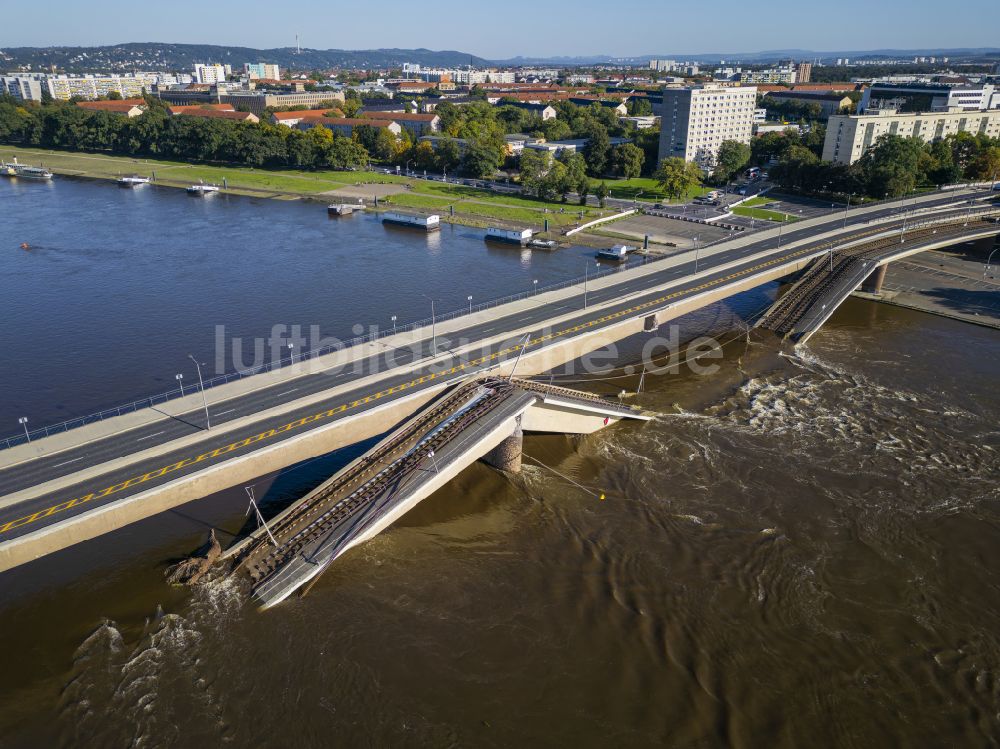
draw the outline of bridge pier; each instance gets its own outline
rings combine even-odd
[[[886,276],[888,263],[876,267],[862,283],[861,290],[867,293],[879,294]]]
[[[521,473],[522,463],[523,433],[521,425],[521,415],[516,418],[516,425],[514,431],[511,435],[485,455],[482,460],[489,465],[499,470],[512,473]]]

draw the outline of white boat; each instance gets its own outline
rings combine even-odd
[[[382,217],[383,224],[389,224],[420,229],[429,232],[440,230],[440,216],[433,214],[426,216],[422,216],[392,212],[385,212]]]
[[[627,254],[633,250],[629,245],[619,244],[611,248],[599,250],[596,254],[597,259],[621,263],[627,261]]]
[[[150,183],[150,177],[135,176],[122,176],[117,181],[118,185],[122,187],[133,187]]]
[[[42,167],[38,167],[15,164],[15,168],[16,176],[31,179],[48,180],[53,178],[52,172]]]
[[[0,175],[12,177],[17,176],[16,165],[11,163],[2,163],[0,166]]]
[[[197,184],[189,186],[186,190],[190,195],[203,196],[210,194],[218,193],[221,189],[216,185]]]
[[[527,242],[527,247],[532,249],[547,250],[553,250],[559,246],[555,240],[547,240],[534,238]]]

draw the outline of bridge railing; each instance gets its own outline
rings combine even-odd
[[[428,327],[434,322],[448,321],[548,292],[584,285],[589,281],[607,277],[635,267],[634,263],[623,265],[548,285],[543,287],[500,297],[469,306],[465,306],[448,312],[390,328],[381,329],[334,344],[304,351],[287,359],[278,360],[205,379],[202,386],[207,389],[297,364],[356,346],[374,342],[394,335]],[[178,388],[155,394],[92,413],[35,429],[0,440],[0,451],[18,445],[147,408],[199,392],[199,387],[193,386],[182,389]],[[642,266],[676,257],[676,253],[659,257],[644,256]],[[996,212],[995,208],[970,210],[970,216],[977,216],[983,213]],[[723,237],[701,245],[702,249],[726,241],[730,237]],[[912,227],[925,224],[916,221]]]

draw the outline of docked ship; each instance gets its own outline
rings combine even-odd
[[[622,263],[626,261],[628,253],[633,250],[629,245],[619,244],[612,247],[613,248],[602,249],[597,252],[595,256],[597,259],[610,262]]]
[[[220,189],[217,185],[208,185],[201,183],[199,184],[189,186],[186,190],[189,194],[197,196],[204,196],[216,193],[218,193]]]
[[[382,220],[383,223],[419,229],[429,232],[439,230],[440,228],[440,219],[439,215],[433,214],[426,216],[422,216],[392,212],[383,213]]]
[[[354,204],[332,204],[328,205],[328,214],[335,216],[343,216],[352,215],[355,211],[359,211],[363,212],[366,208],[363,203],[358,203]]]
[[[122,176],[117,180],[117,184],[121,187],[129,188],[150,183],[150,178],[136,175],[130,176]]]
[[[550,251],[558,248],[558,243],[554,240],[550,240],[533,238],[528,241],[526,246],[531,249],[546,250]]]
[[[532,238],[533,234],[532,229],[509,230],[491,227],[486,230],[484,239],[488,241],[508,243],[523,246],[527,245]]]
[[[53,178],[53,173],[43,167],[38,167],[16,164],[15,162],[14,166],[15,172],[15,176],[28,179],[49,180]]]

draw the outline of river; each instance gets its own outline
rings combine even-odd
[[[339,560],[310,592],[263,614],[246,605],[240,585],[219,579],[192,592],[163,583],[164,565],[196,548],[211,525],[233,533],[243,525],[244,494],[232,489],[0,575],[0,626],[5,651],[0,746],[149,747],[270,746],[990,746],[1000,739],[1000,494],[998,487],[1000,335],[994,330],[851,299],[806,346],[792,353],[768,338],[727,334],[775,292],[769,287],[679,321],[686,336],[712,327],[728,341],[717,373],[649,376],[635,402],[662,415],[643,426],[621,425],[588,438],[528,437],[524,474],[509,478],[477,464],[380,536]],[[417,317],[423,288],[460,305],[466,293],[492,297],[516,291],[536,277],[551,282],[577,275],[588,250],[533,255],[487,250],[475,230],[446,229],[438,240],[386,232],[370,218],[330,221],[317,206],[238,199],[202,202],[165,191],[134,192],[64,180],[31,191],[29,201],[0,184],[7,243],[29,241],[41,249],[23,255],[3,247],[2,282],[7,302],[3,413],[45,409],[46,394],[75,409],[125,398],[171,375],[190,344],[209,356],[215,322],[250,336],[278,321],[350,326],[345,306],[367,322],[390,300]],[[260,480],[258,494],[271,510],[299,496],[358,451],[357,447]],[[560,379],[599,393],[636,388],[637,378],[618,372]],[[624,343],[620,365],[634,361],[640,341]]]

